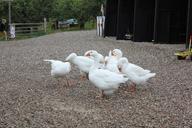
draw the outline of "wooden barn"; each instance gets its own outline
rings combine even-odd
[[[127,35],[131,35],[131,40],[139,42],[148,41],[146,42],[165,43],[183,43],[188,42],[189,36],[192,31],[192,0],[106,0],[106,14],[105,29],[104,36],[114,36],[118,39],[125,39]]]

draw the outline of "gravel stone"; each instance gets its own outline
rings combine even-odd
[[[30,39],[6,42],[0,41],[0,128],[65,128],[69,127],[92,128],[106,127],[115,128],[192,128],[192,62],[188,60],[178,60],[174,54],[175,51],[186,48],[184,44],[171,45],[169,44],[154,44],[145,42],[117,41],[112,38],[101,38],[96,36],[96,31],[75,31],[69,32],[58,33]],[[75,52],[82,56],[86,50],[94,49],[104,55],[108,55],[108,51],[116,48],[120,48],[129,61],[157,73],[156,77],[152,78],[146,86],[138,86],[136,93],[127,92],[125,88],[121,88],[113,95],[104,99],[97,99],[96,96],[99,95],[99,90],[93,86],[89,81],[79,81],[79,70],[74,67],[68,78],[76,85],[70,86],[66,86],[65,79],[58,81],[50,76],[50,65],[44,62],[43,59],[53,59],[64,60],[70,53]]]

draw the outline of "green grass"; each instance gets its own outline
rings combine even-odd
[[[0,36],[0,41],[5,41],[5,38],[2,36]]]
[[[96,22],[90,21],[88,22],[86,22],[85,25],[85,30],[97,29],[96,28]]]
[[[42,31],[39,32],[28,33],[30,34],[26,33],[28,34],[22,34],[16,35],[16,40],[19,40],[24,39],[37,37],[42,36],[48,34]]]

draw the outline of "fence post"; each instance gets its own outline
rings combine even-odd
[[[30,33],[33,33],[33,29],[34,28],[30,27]]]
[[[100,26],[99,20],[99,16],[97,16],[97,29],[96,33],[97,31],[97,36],[100,36],[100,29],[99,24]]]
[[[45,17],[44,19],[44,30],[46,33],[47,25],[47,21]]]
[[[12,24],[10,26],[10,38],[13,39],[16,37],[15,26],[16,25]]]

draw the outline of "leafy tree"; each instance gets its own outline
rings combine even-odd
[[[104,4],[104,0],[63,0],[57,0],[57,9],[55,9],[56,11],[57,16],[61,19],[64,18],[62,19],[74,18],[78,19],[79,22],[82,29],[84,27],[84,23],[87,21],[92,20],[98,15],[100,14],[100,7],[103,2]]]
[[[5,2],[0,0],[0,18],[2,18],[7,19],[8,17],[8,2]]]
[[[14,0],[12,3],[12,21],[15,22],[38,22],[42,21],[45,16],[48,19],[55,19],[62,20],[71,18],[75,18],[78,19],[83,28],[85,22],[91,20],[95,19],[96,15],[100,15],[100,8],[101,4],[105,2],[105,0]],[[0,18],[4,18],[8,19],[8,2],[5,2],[0,0]]]

